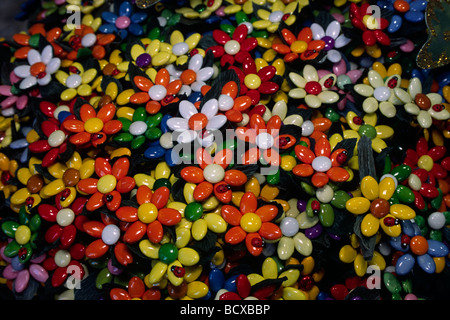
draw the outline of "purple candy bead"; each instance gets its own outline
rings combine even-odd
[[[307,229],[306,228],[304,233],[306,237],[310,239],[314,239],[321,235],[323,228],[321,224],[319,223],[314,226],[310,228]]]
[[[120,275],[123,271],[123,269],[119,268],[116,267],[112,265],[112,261],[110,260],[109,259],[107,266],[107,267],[111,274],[116,275]]]
[[[136,60],[136,64],[141,68],[144,68],[149,66],[152,60],[151,55],[147,53],[142,53],[144,54],[139,55]]]
[[[306,200],[301,200],[301,199],[297,201],[297,208],[300,212],[304,212],[306,210],[307,202]]]
[[[330,36],[326,36],[321,39],[321,40],[325,42],[325,45],[324,50],[327,51],[333,49],[334,47],[335,40],[331,37]]]

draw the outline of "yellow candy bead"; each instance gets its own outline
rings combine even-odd
[[[199,262],[200,257],[197,251],[191,248],[181,248],[179,251],[178,255],[178,259],[182,265],[187,266],[193,266]]]
[[[418,167],[427,171],[431,171],[433,167],[434,163],[432,158],[430,156],[426,155],[422,155],[418,160],[417,163]]]
[[[291,287],[285,287],[282,292],[282,296],[284,300],[307,300],[307,298],[304,292],[298,289]]]
[[[259,88],[261,84],[261,80],[259,76],[255,74],[247,74],[249,75],[245,76],[244,81],[245,85],[250,89],[257,89]]]
[[[192,183],[186,183],[183,189],[183,192],[184,198],[187,204],[188,204],[195,201],[193,194],[196,187],[196,184]]]
[[[374,178],[370,176],[365,176],[361,181],[361,190],[364,197],[370,200],[374,200],[374,199],[378,198],[378,194],[379,192],[378,183]]]
[[[262,276],[266,279],[277,279],[278,277],[278,267],[276,262],[273,258],[269,257],[268,257],[263,261],[262,268]]]
[[[276,57],[277,56],[277,52],[273,49],[270,48],[264,52],[262,56],[263,59],[268,62],[272,62]],[[272,45],[271,43],[270,45]]]
[[[354,269],[357,276],[362,277],[366,274],[367,268],[367,262],[361,254],[357,254],[357,255],[354,261]]]
[[[197,265],[189,267],[190,266],[185,267],[185,271],[186,271],[184,278],[184,280],[188,283],[192,282],[199,278],[203,270],[203,269],[202,265],[198,265],[197,263]]]
[[[414,210],[408,206],[403,204],[392,204],[390,208],[390,213],[395,217],[402,220],[407,220],[415,218],[416,214]]]
[[[362,214],[368,212],[369,209],[371,204],[369,200],[363,197],[356,197],[349,199],[346,203],[346,209],[352,213],[355,214]]]
[[[208,286],[204,283],[200,281],[194,281],[190,283],[189,283],[187,287],[187,293],[186,291],[187,296],[193,299],[199,299],[203,297],[207,294],[209,290]]]
[[[105,95],[106,95],[110,96],[114,101],[117,98],[118,94],[118,87],[116,83],[114,82],[110,82],[107,86],[105,90]]]
[[[155,244],[151,242],[147,239],[145,239],[139,242],[139,248],[142,253],[146,256],[152,259],[158,259],[159,257],[159,249],[161,245],[159,244]]]
[[[157,219],[158,214],[158,210],[156,206],[154,204],[150,203],[144,203],[138,207],[138,217],[141,222],[148,224],[152,222]]]
[[[292,286],[297,282],[300,275],[300,271],[297,269],[288,269],[288,270],[281,273],[278,278],[282,278],[284,277],[288,278],[286,280],[282,282],[282,286],[284,287],[288,287]]]
[[[171,56],[172,55],[167,52],[159,52],[152,57],[152,64],[155,66],[162,66],[164,65],[170,60]]]
[[[95,133],[100,132],[103,128],[103,121],[98,118],[96,118],[94,117],[87,120],[84,124],[84,128],[86,132],[91,133]]]
[[[193,238],[198,241],[204,238],[206,235],[208,229],[208,225],[207,222],[203,219],[199,219],[193,222],[191,232]]]
[[[302,53],[307,50],[308,45],[305,41],[297,40],[292,43],[290,47],[292,52],[297,53]]]
[[[260,217],[254,213],[247,213],[242,216],[242,217],[240,221],[240,225],[246,232],[251,233],[256,232],[260,229],[262,222]]]
[[[446,264],[445,259],[446,261],[445,257],[433,257],[434,263],[435,261],[436,268],[435,273],[437,274],[441,273],[444,269]]]
[[[342,262],[346,263],[350,263],[354,261],[356,257],[357,253],[357,252],[352,246],[348,245],[345,245],[340,249],[339,254],[339,258]]]
[[[97,187],[98,191],[104,194],[106,194],[114,190],[116,186],[117,182],[117,180],[113,175],[109,174],[100,178],[97,183]]]
[[[152,284],[158,283],[166,272],[168,268],[168,265],[162,262],[158,261],[152,268],[150,273],[148,277],[148,281],[151,285]]]
[[[81,166],[79,170],[80,174],[80,179],[85,179],[91,177],[92,175],[95,171],[95,160],[91,159],[84,159]]]
[[[178,227],[175,231],[176,238],[175,241],[175,246],[178,248],[182,248],[186,247],[191,240],[191,230],[190,228]]]
[[[116,116],[119,118],[125,118],[131,121],[132,121],[134,112],[135,111],[133,108],[127,107],[121,107],[117,109]]]
[[[386,267],[386,262],[384,258],[379,252],[375,251],[373,253],[373,257],[369,262],[370,265],[374,265],[378,267],[380,270],[384,270]]]
[[[361,230],[362,234],[368,237],[375,235],[379,228],[380,224],[379,219],[374,216],[370,213],[366,214],[361,223]]]
[[[285,68],[285,64],[283,60],[284,59],[279,58],[275,60],[272,65],[273,66],[276,68],[276,74],[282,76],[284,75],[286,67]]]
[[[380,181],[379,186],[379,197],[386,200],[389,200],[395,192],[396,186],[395,180],[391,177],[385,177]]]
[[[264,280],[264,277],[260,275],[255,273],[252,273],[247,275],[249,281],[251,285],[252,286]]]
[[[55,195],[64,190],[66,187],[62,179],[56,179],[48,184],[43,188],[41,189],[42,193],[41,197],[42,196],[47,198]]]
[[[245,187],[245,192],[251,192],[256,196],[258,197],[260,193],[261,188],[257,178],[254,176],[253,176],[246,182]]]
[[[216,233],[221,233],[225,232],[227,228],[227,224],[226,221],[221,217],[223,216],[213,213],[209,213],[204,216],[204,220],[206,221],[208,229]]]
[[[297,164],[296,160],[293,156],[287,155],[281,157],[281,169],[282,169],[286,171],[292,171],[293,167]]]
[[[123,91],[117,96],[117,97],[116,101],[119,106],[123,106],[129,104],[131,96],[136,92],[132,89],[128,89]],[[120,109],[116,111],[118,112]],[[117,117],[119,117],[118,114]],[[132,120],[131,118],[130,120]]]
[[[303,269],[301,273],[303,275],[307,275],[311,274],[315,266],[315,262],[313,257],[309,256],[310,257],[305,257],[301,262],[302,266],[303,264]]]
[[[24,225],[20,225],[15,232],[15,234],[14,234],[16,242],[20,245],[24,245],[28,243],[30,239],[31,235],[31,231],[28,226]]]

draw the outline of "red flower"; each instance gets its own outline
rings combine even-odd
[[[390,39],[386,33],[381,31],[388,27],[389,23],[387,19],[380,17],[374,17],[375,12],[371,9],[378,6],[372,6],[368,3],[363,4],[359,8],[355,3],[351,3],[349,11],[349,15],[351,22],[354,27],[359,29],[363,31],[362,38],[365,45],[370,46],[374,46],[377,42],[385,46],[389,46],[391,42]]]

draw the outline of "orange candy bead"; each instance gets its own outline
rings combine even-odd
[[[208,119],[205,114],[201,113],[196,113],[189,118],[188,123],[190,129],[193,130],[201,130],[205,128],[208,122]]]
[[[117,260],[121,265],[126,266],[132,263],[133,263],[133,256],[128,246],[121,242],[117,242],[114,247],[114,253]]]
[[[311,176],[314,172],[314,170],[310,164],[299,164],[295,166],[294,167],[292,170],[293,173],[298,176],[303,177],[307,177]]]
[[[226,83],[222,89],[221,93],[229,96],[233,98],[233,99],[236,98],[238,91],[238,86],[235,81],[230,81]]]
[[[128,291],[132,299],[133,298],[141,298],[144,294],[145,290],[145,286],[143,281],[139,277],[135,276],[131,278],[128,284]]]
[[[154,221],[147,225],[147,236],[149,240],[153,243],[158,243],[162,240],[164,233],[162,223],[157,220]]]
[[[425,237],[421,236],[418,235],[411,238],[410,243],[410,248],[413,253],[417,255],[422,255],[428,252],[428,243]]]
[[[271,240],[275,240],[281,238],[282,234],[280,227],[274,223],[269,222],[265,222],[261,224],[261,227],[259,231],[258,231],[261,236],[266,239]]]
[[[144,185],[139,186],[136,193],[136,199],[139,205],[141,205],[145,203],[151,203],[152,194],[154,193],[152,191],[148,186]]]
[[[158,211],[158,218],[157,218],[160,223],[167,226],[173,226],[180,222],[182,217],[180,213],[176,210],[172,208],[163,208]]]
[[[96,238],[100,238],[102,234],[102,232],[105,226],[104,224],[98,221],[88,221],[83,224],[84,231],[89,235]]]
[[[277,216],[278,212],[278,207],[274,205],[269,204],[267,205],[261,206],[261,207],[257,209],[255,213],[260,217],[262,222],[267,222],[272,220]]]
[[[134,222],[138,220],[138,209],[134,207],[128,206],[123,206],[119,208],[118,208],[115,213],[118,219],[125,222]]]
[[[232,245],[235,245],[240,243],[246,239],[247,234],[240,226],[236,226],[234,227],[233,227],[227,231],[224,238],[226,242]]]
[[[131,300],[131,297],[127,291],[121,288],[114,288],[110,290],[110,296],[111,300],[117,301],[122,300]]]
[[[142,239],[146,233],[147,229],[147,225],[140,221],[135,221],[127,230],[123,236],[123,241],[127,243],[135,243]]]
[[[151,203],[153,204],[159,209],[163,208],[167,203],[170,195],[170,190],[166,187],[161,187],[154,191],[154,192],[151,199]]]
[[[232,199],[232,191],[229,187],[227,183],[225,181],[221,181],[221,182],[215,184],[214,187],[214,194],[217,199],[222,203],[229,203]]]
[[[247,181],[247,175],[241,171],[234,169],[230,169],[232,170],[228,170],[225,172],[224,181],[230,185],[236,187],[244,185]]]
[[[350,176],[349,172],[345,169],[341,167],[332,167],[327,171],[327,175],[331,181],[336,182],[343,182],[347,181],[350,177]]]
[[[182,178],[186,181],[190,183],[194,183],[196,184],[200,183],[204,181],[203,170],[197,167],[191,166],[182,169],[180,173]]]
[[[296,145],[294,149],[296,155],[298,159],[302,162],[307,164],[311,164],[315,158],[315,156],[313,152],[308,148],[307,148],[304,146],[300,145]]]
[[[206,181],[204,181],[197,185],[198,186],[194,189],[193,196],[195,201],[200,202],[201,202],[207,199],[213,192],[213,186],[210,182]]]
[[[329,182],[329,178],[327,174],[322,172],[315,172],[311,178],[311,182],[314,186],[318,188],[322,187],[328,183]]]
[[[197,76],[195,71],[188,69],[186,70],[184,70],[180,76],[180,78],[183,83],[183,84],[188,85],[192,84],[196,79],[196,75]]]
[[[257,201],[257,197],[251,192],[245,192],[241,199],[240,204],[240,212],[244,214],[247,213],[252,213],[256,212],[258,205]]]
[[[409,11],[410,7],[409,3],[407,1],[403,0],[396,0],[394,3],[394,8],[398,11],[404,13],[408,11]]]
[[[109,246],[104,243],[101,239],[97,239],[92,242],[86,247],[85,254],[87,258],[94,259],[98,258],[104,255],[108,251],[109,247]]]
[[[239,226],[242,215],[237,208],[231,205],[223,205],[221,209],[221,215],[225,220],[228,223],[235,226]]]

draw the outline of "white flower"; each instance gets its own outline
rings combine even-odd
[[[333,63],[336,63],[340,61],[342,57],[340,51],[336,50],[345,46],[352,41],[351,39],[346,37],[344,34],[340,34],[341,32],[341,26],[338,21],[334,20],[327,27],[325,31],[322,26],[316,23],[311,24],[311,29],[314,40],[321,40],[325,42],[325,47],[324,49],[327,53],[326,58]]]
[[[221,128],[226,123],[227,119],[225,115],[217,114],[219,109],[219,104],[217,99],[209,99],[203,106],[201,112],[198,111],[194,104],[186,100],[181,101],[179,105],[179,112],[182,117],[175,117],[168,119],[167,126],[176,133],[175,137],[178,143],[189,143],[197,139],[205,147],[209,146],[215,141],[212,132]]]
[[[289,73],[289,78],[298,88],[291,89],[288,94],[290,98],[300,99],[304,98],[307,105],[311,108],[318,108],[323,104],[331,104],[337,102],[339,99],[339,95],[335,92],[328,89],[332,88],[335,85],[337,77],[331,73],[327,74],[320,79],[317,70],[311,65],[305,65],[303,72],[303,76],[293,72]]]
[[[61,60],[53,57],[53,49],[51,45],[47,45],[42,51],[42,53],[34,49],[29,50],[27,57],[28,65],[17,66],[14,70],[14,72],[18,77],[23,79],[18,87],[23,90],[30,88],[36,85],[44,86],[49,84],[51,80],[51,75],[55,73],[60,68]]]

